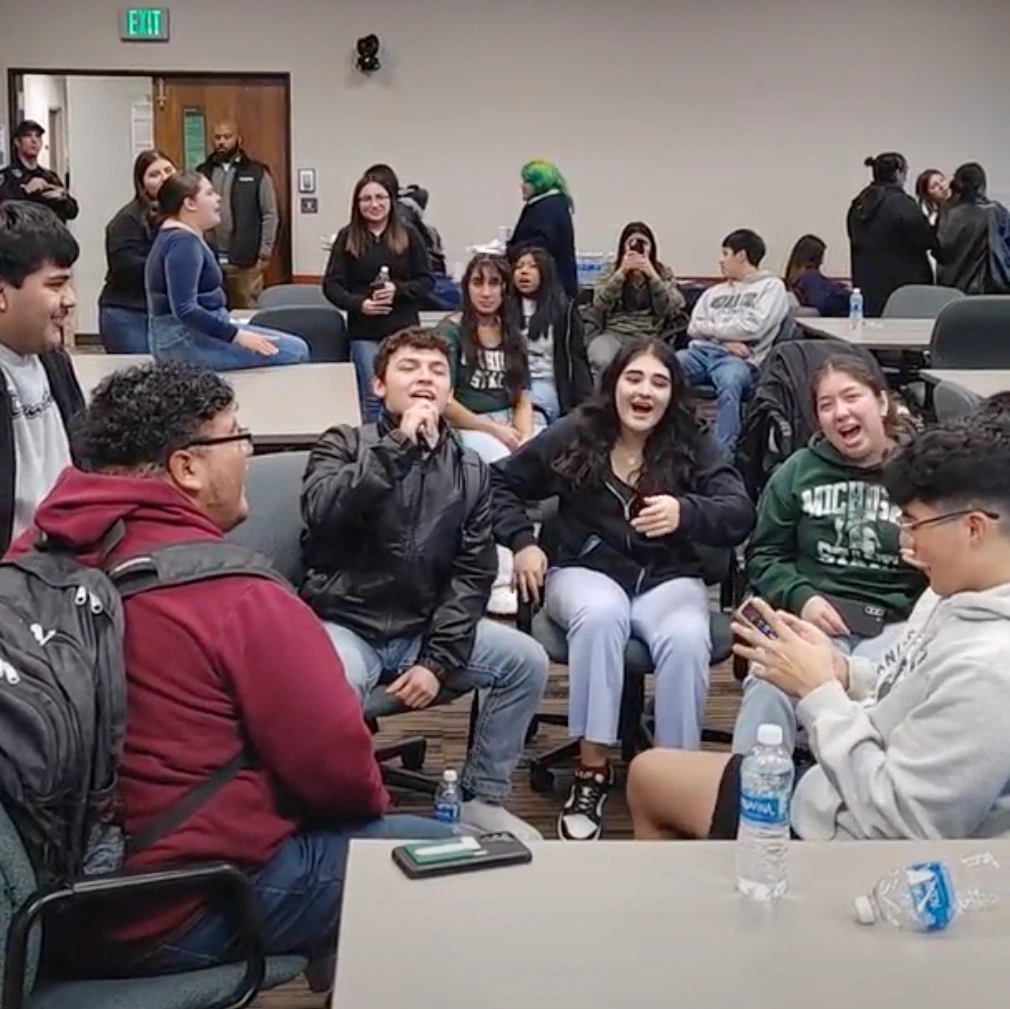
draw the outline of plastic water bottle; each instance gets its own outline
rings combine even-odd
[[[741,769],[740,812],[736,856],[737,890],[755,900],[768,901],[782,897],[788,885],[788,854],[790,838],[790,819],[789,812],[794,776],[794,765],[791,757],[783,745],[783,731],[779,725],[763,724],[758,729],[756,745],[744,759]]]
[[[851,327],[855,329],[862,325],[864,318],[864,300],[862,292],[859,288],[853,288],[850,296],[849,307],[849,319]]]
[[[893,870],[879,880],[871,893],[855,898],[856,917],[863,924],[873,924],[881,920],[904,930],[926,932],[943,930],[959,914],[966,911],[986,910],[1005,900],[1010,893],[1010,874],[991,853],[985,852],[971,855],[949,864],[936,861],[917,863]]]
[[[382,265],[379,270],[376,283],[381,286],[382,286],[390,282],[390,271],[388,266]]]
[[[461,816],[461,795],[457,772],[451,768],[444,771],[434,800],[433,815],[434,819],[444,823],[457,824]]]

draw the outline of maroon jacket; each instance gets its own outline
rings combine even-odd
[[[119,775],[127,832],[137,832],[226,763],[249,741],[255,752],[257,765],[241,772],[173,832],[128,861],[131,871],[204,860],[229,860],[251,869],[262,866],[306,818],[346,821],[373,818],[384,812],[388,801],[359,702],[317,617],[295,594],[264,578],[235,577],[147,592],[125,602],[125,660],[128,680],[126,737]],[[171,542],[221,540],[222,532],[169,484],[158,479],[88,474],[68,467],[37,511],[35,525],[49,534],[82,547],[95,543],[119,518],[125,521],[126,535],[110,557],[113,562]],[[111,929],[117,939],[132,942],[155,942],[184,924],[199,908],[198,900],[155,907],[148,905]],[[30,542],[30,530],[13,546],[16,552]]]

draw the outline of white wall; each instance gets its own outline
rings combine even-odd
[[[48,129],[50,110],[66,109],[67,102],[65,78],[61,76],[37,75],[25,75],[23,89],[24,109],[23,118],[33,120]],[[51,139],[47,133],[44,138],[44,145],[38,161],[44,166],[50,167],[50,145]]]
[[[106,273],[104,234],[107,221],[132,197],[132,171],[131,104],[151,99],[151,79],[138,77],[71,77],[67,78],[67,120],[69,149],[72,153],[72,190],[80,206],[80,215],[70,225],[81,247],[81,256],[75,268],[74,278],[78,299],[76,326],[78,333],[98,333],[97,301]]]
[[[518,167],[530,156],[552,157],[567,174],[576,200],[578,245],[585,251],[608,250],[625,220],[642,216],[656,227],[664,259],[683,274],[712,274],[717,243],[734,226],[753,226],[765,234],[771,248],[769,265],[779,269],[791,243],[801,231],[817,231],[830,243],[830,268],[846,269],[843,222],[846,205],[867,177],[862,158],[885,148],[905,151],[915,171],[933,164],[950,170],[963,160],[978,159],[991,171],[994,191],[1010,192],[1010,132],[1006,128],[1010,4],[1005,0],[679,0],[585,0],[508,0],[297,0],[252,6],[247,0],[174,0],[171,5],[173,39],[169,45],[129,45],[118,42],[116,2],[85,0],[60,5],[58,32],[52,29],[52,9],[31,0],[2,0],[2,61],[43,67],[291,72],[293,167],[317,168],[321,214],[294,220],[294,267],[298,273],[318,273],[326,263],[318,239],[347,220],[349,189],[361,169],[377,159],[393,163],[405,181],[420,181],[432,191],[430,218],[442,231],[452,259],[518,215]],[[373,30],[383,38],[386,70],[369,81],[352,69],[354,39]]]

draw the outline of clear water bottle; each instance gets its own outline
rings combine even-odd
[[[856,917],[863,925],[884,921],[898,928],[910,931],[929,932],[945,929],[957,915],[966,911],[987,910],[1006,900],[1010,892],[1010,874],[991,853],[984,851],[947,864],[936,861],[917,863],[893,870],[880,879],[871,893],[855,898]]]
[[[448,769],[444,772],[434,799],[433,814],[434,820],[455,825],[460,822],[462,798],[456,770]]]
[[[849,320],[852,328],[857,328],[862,325],[864,318],[864,300],[862,292],[859,288],[853,288],[850,296],[849,307]]]
[[[382,286],[390,282],[390,271],[388,266],[384,265],[379,270],[376,283],[381,286]]]
[[[794,776],[794,765],[790,755],[783,745],[783,731],[779,725],[763,724],[758,729],[756,745],[744,759],[741,769],[740,811],[736,855],[737,889],[742,893],[757,900],[768,901],[781,897],[786,891],[788,884],[788,854],[790,838],[790,805]]]

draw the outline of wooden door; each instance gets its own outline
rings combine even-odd
[[[288,282],[291,276],[291,198],[289,126],[289,79],[285,76],[227,77],[204,77],[193,75],[155,77],[154,128],[156,147],[172,160],[180,170],[193,169],[213,150],[212,129],[223,120],[235,120],[241,134],[243,147],[250,157],[266,164],[272,175],[277,195],[280,218],[278,240],[264,280],[267,286]]]

